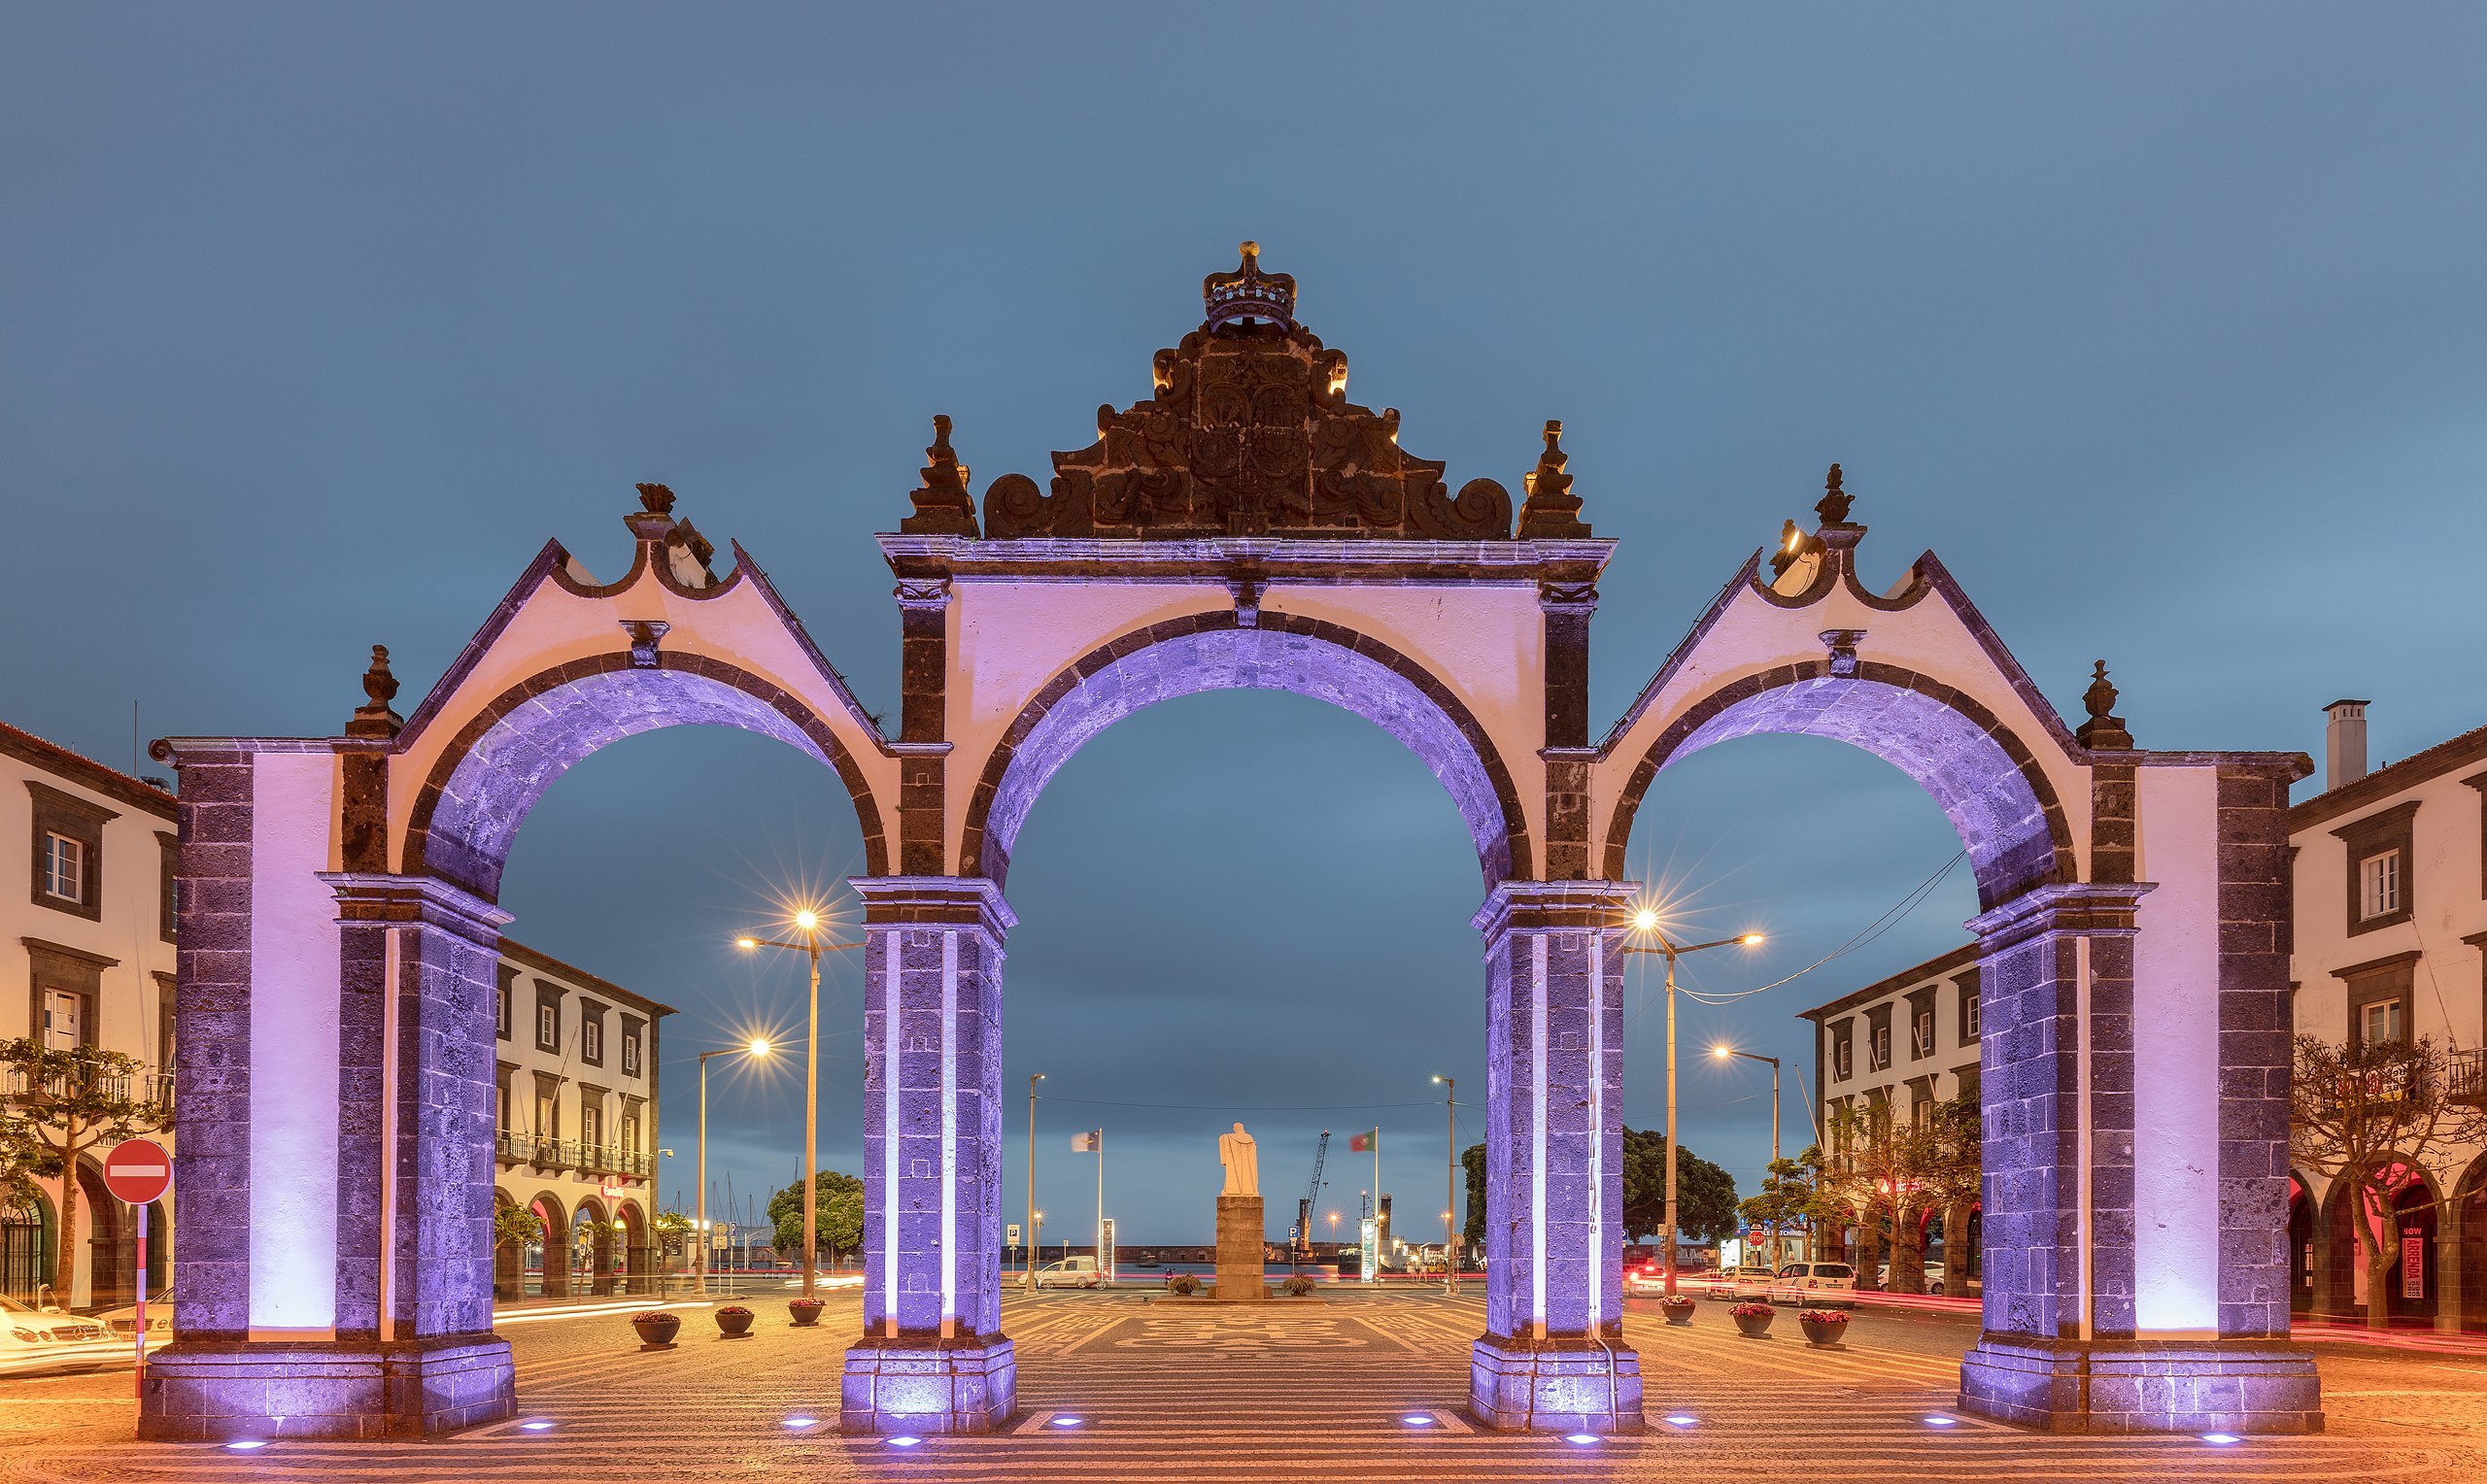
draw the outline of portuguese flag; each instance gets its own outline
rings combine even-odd
[[[1369,1131],[1352,1135],[1349,1142],[1349,1150],[1357,1154],[1378,1151],[1379,1131],[1378,1127]]]

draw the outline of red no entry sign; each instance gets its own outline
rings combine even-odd
[[[117,1145],[103,1159],[103,1176],[108,1192],[119,1200],[135,1205],[144,1205],[160,1197],[169,1187],[172,1173],[169,1154],[155,1142],[140,1137]]]

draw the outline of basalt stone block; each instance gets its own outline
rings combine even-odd
[[[847,1350],[841,1385],[840,1431],[863,1434],[983,1433],[1001,1430],[1015,1411],[1015,1346],[1008,1339],[988,1337],[955,1340],[889,1341],[858,1345]]]
[[[1989,1333],[1963,1358],[1959,1405],[1964,1411],[2048,1432],[2299,1433],[2323,1431],[2320,1385],[2311,1354],[2284,1341],[2047,1341]]]
[[[1216,1279],[1212,1296],[1219,1301],[1259,1301],[1268,1297],[1265,1280],[1264,1203],[1259,1196],[1219,1196],[1216,1204]]]
[[[180,1341],[150,1359],[138,1435],[153,1440],[224,1440],[284,1437],[344,1439],[437,1435],[506,1418],[515,1412],[514,1372],[508,1344],[495,1335],[408,1342]]]
[[[1638,1353],[1618,1342],[1601,1343],[1582,1336],[1534,1341],[1487,1335],[1473,1343],[1471,1412],[1483,1426],[1496,1430],[1611,1434],[1644,1433],[1643,1388]]]

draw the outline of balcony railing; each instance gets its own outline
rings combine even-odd
[[[2487,1050],[2453,1051],[2448,1058],[2447,1095],[2452,1101],[2487,1105]]]
[[[645,1178],[651,1174],[651,1157],[644,1152],[630,1151],[614,1144],[547,1138],[504,1130],[497,1134],[497,1155],[503,1162],[594,1174]]]
[[[60,1099],[95,1093],[116,1100],[137,1100],[169,1115],[174,1103],[174,1080],[169,1074],[148,1071],[133,1073],[68,1072],[39,1082],[20,1067],[0,1068],[0,1098],[20,1099],[37,1096]]]

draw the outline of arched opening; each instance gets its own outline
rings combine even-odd
[[[570,1215],[561,1198],[548,1191],[539,1193],[528,1204],[541,1225],[535,1239],[526,1245],[524,1261],[528,1271],[533,1275],[533,1291],[544,1298],[566,1298],[570,1293],[569,1234],[572,1225]]]
[[[2438,1244],[2440,1208],[2434,1183],[2422,1172],[2414,1171],[2392,1195],[2389,1221],[2382,1234],[2399,1249],[2399,1261],[2389,1279],[2390,1315],[2394,1325],[2432,1328],[2437,1313],[2441,1249]]]
[[[2317,1212],[2314,1200],[2302,1180],[2293,1172],[2289,1179],[2290,1305],[2292,1314],[2311,1315],[2315,1306],[2315,1291]]]
[[[494,1255],[494,1296],[496,1303],[510,1303],[524,1298],[526,1291],[527,1243],[514,1238],[505,1240],[499,1238],[500,1217],[503,1212],[513,1212],[521,1209],[504,1190],[496,1188],[494,1193],[495,1228],[495,1243]]]
[[[0,1293],[20,1301],[32,1302],[39,1289],[50,1283],[52,1270],[53,1210],[51,1201],[38,1190],[24,1202],[0,1206]]]
[[[2466,1332],[2487,1331],[2487,1155],[2470,1164],[2457,1186],[2449,1222],[2452,1236],[2449,1258],[2457,1265],[2460,1276],[2461,1304],[2457,1327]]]

